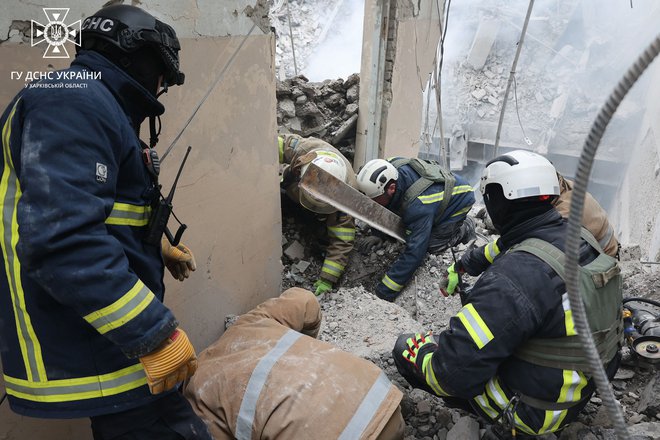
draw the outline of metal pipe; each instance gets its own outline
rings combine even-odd
[[[298,72],[295,53],[295,47],[292,29],[291,16],[291,14],[288,0],[286,0],[287,14],[287,18],[291,43],[292,53],[294,68],[294,72],[295,76],[298,76]]]
[[[585,196],[589,177],[598,146],[608,124],[621,102],[628,92],[648,66],[660,52],[660,35],[658,35],[628,70],[607,99],[597,116],[586,139],[578,164],[571,201],[566,242],[566,283],[576,331],[583,345],[585,354],[589,361],[592,375],[604,404],[613,422],[617,435],[621,439],[630,439],[620,407],[617,403],[595,346],[579,290],[578,281],[578,254],[580,242],[579,236]]]
[[[515,73],[519,57],[522,47],[527,28],[530,18],[534,3],[534,0],[530,0],[527,11],[526,16],[518,43],[517,48],[507,84],[504,96],[497,129],[494,147],[494,153],[493,157],[497,157],[499,143],[505,110],[511,86]]]

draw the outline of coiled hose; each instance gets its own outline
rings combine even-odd
[[[658,54],[660,50],[660,35],[658,35],[628,70],[610,95],[598,114],[585,141],[578,165],[571,201],[566,247],[566,261],[565,266],[567,287],[576,330],[581,341],[591,368],[590,372],[593,376],[598,390],[605,406],[613,422],[618,439],[630,439],[622,412],[615,399],[612,388],[607,378],[593,340],[578,286],[578,253],[580,241],[579,237],[586,190],[595,155],[601,139],[607,126],[622,100],[641,75]]]

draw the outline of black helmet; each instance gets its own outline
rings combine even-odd
[[[83,49],[97,50],[117,62],[116,57],[121,56],[136,63],[141,61],[142,53],[146,49],[157,54],[163,65],[158,68],[163,70],[157,73],[164,75],[165,86],[176,85],[182,85],[184,81],[184,75],[179,69],[179,60],[178,53],[180,45],[175,32],[172,27],[158,20],[150,14],[137,7],[126,5],[113,5],[101,9],[92,16],[88,17],[83,21],[81,35]],[[124,68],[128,67],[123,59],[119,64]],[[106,44],[99,45],[99,40]],[[131,54],[135,55],[131,60]]]

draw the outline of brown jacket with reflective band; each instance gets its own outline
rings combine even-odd
[[[349,259],[348,257],[353,248],[355,233],[355,226],[354,219],[350,216],[340,212],[326,215],[326,231],[329,243],[326,250],[326,256],[320,276],[334,285],[340,278]],[[280,155],[281,163],[290,164],[283,177],[287,182],[287,173],[299,174],[301,167],[310,162],[315,158],[314,152],[319,150],[330,151],[340,156],[347,165],[348,184],[357,190],[357,181],[351,163],[335,147],[320,139],[312,137],[304,138],[300,136],[291,134],[280,135],[284,138],[283,150]],[[294,202],[299,203],[299,190],[297,181],[294,179],[285,189],[287,194]]]
[[[615,256],[618,250],[618,243],[615,232],[612,226],[608,221],[607,214],[591,194],[586,192],[582,220],[582,224],[588,231],[592,233],[603,249],[605,253],[611,256]],[[574,183],[558,174],[560,189],[560,197],[555,201],[554,206],[564,218],[568,218],[570,210],[572,193]]]
[[[215,440],[241,438],[237,421],[239,417],[254,415],[253,422],[247,424],[248,438],[257,439],[338,439],[357,414],[362,427],[360,435],[349,435],[351,439],[375,439],[397,409],[403,394],[388,381],[383,382],[383,373],[376,365],[327,343],[315,339],[321,325],[321,314],[318,302],[311,292],[298,288],[287,289],[279,298],[268,300],[240,318],[212,345],[200,354],[198,370],[185,388],[185,393],[197,414],[205,420]],[[368,394],[372,397],[377,394],[378,399],[365,399],[376,402],[373,410],[365,413],[361,405]],[[266,381],[262,388],[256,387],[255,400],[251,406],[247,392],[260,382],[259,377]],[[295,342],[283,348],[281,343],[292,336]],[[264,370],[264,364],[272,366]]]

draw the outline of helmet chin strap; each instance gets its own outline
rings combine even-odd
[[[154,148],[158,142],[158,138],[160,134],[162,127],[160,116],[149,116],[149,124],[150,134],[149,147]],[[167,83],[165,83],[162,90],[156,94],[157,100],[162,94],[167,93],[168,89]],[[158,121],[158,126],[156,129],[156,121]]]

